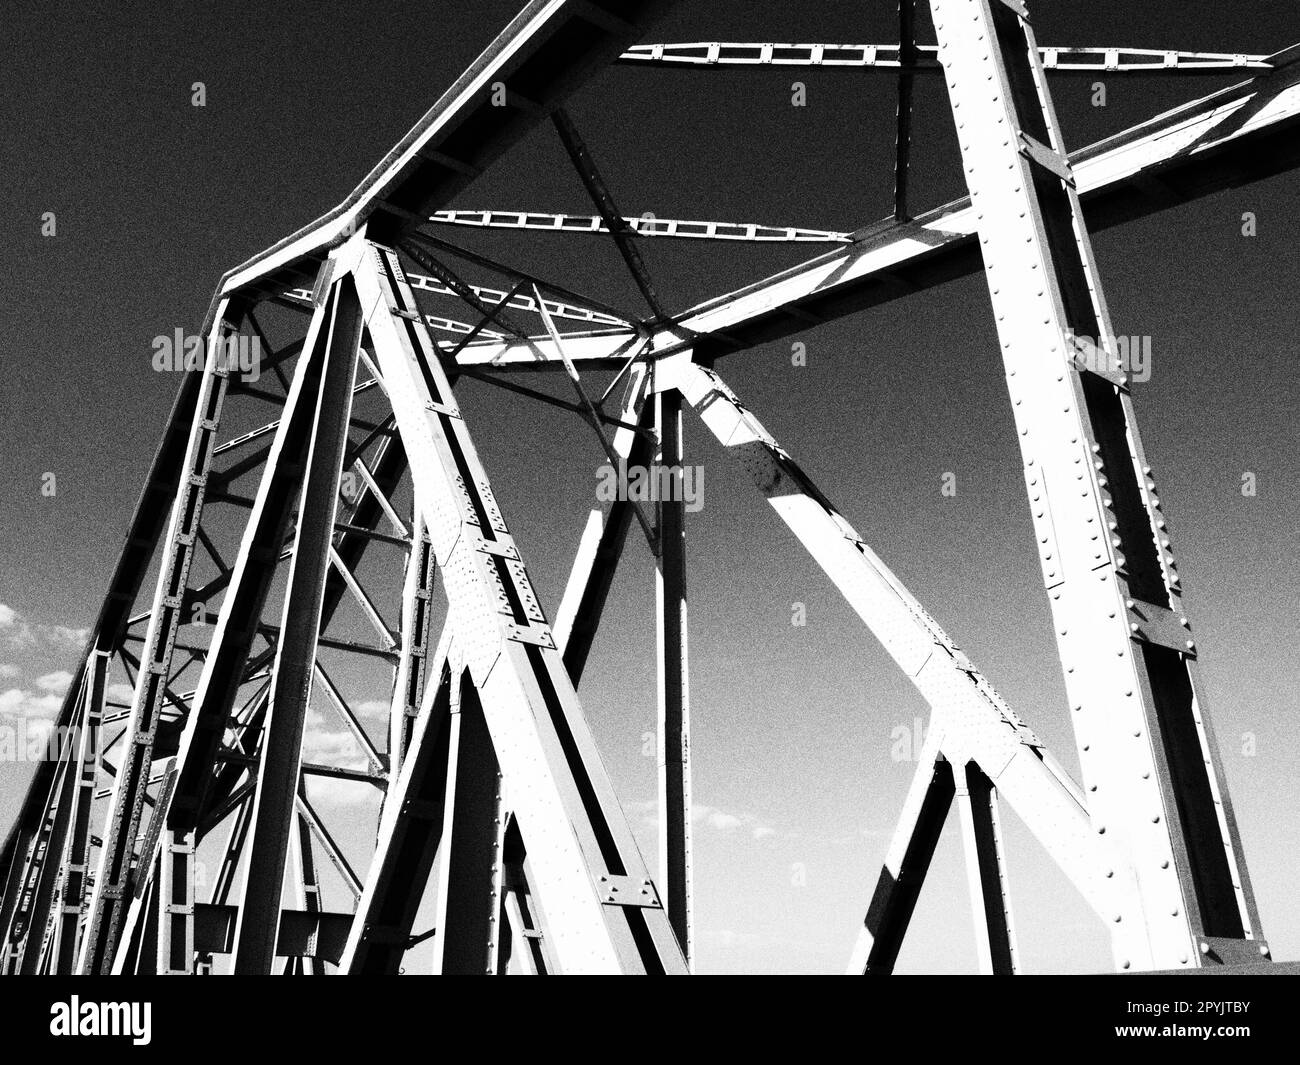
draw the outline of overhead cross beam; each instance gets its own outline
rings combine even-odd
[[[892,44],[708,42],[638,44],[629,49],[617,60],[622,65],[641,66],[733,68],[758,66],[865,70],[894,70],[934,74],[940,71],[936,45],[914,45],[909,27],[912,18],[902,10],[914,6],[914,0],[900,0],[900,44]],[[1116,47],[1054,47],[1040,49],[1043,68],[1052,72],[1082,74],[1111,73],[1150,74],[1218,74],[1245,69],[1268,70],[1271,64],[1268,56],[1259,55]]]
[[[1276,70],[1173,110],[1071,155],[1071,168],[1090,231],[1095,232],[1249,181],[1258,180],[1300,165],[1300,48],[1275,56]],[[829,252],[756,283],[697,305],[654,332],[654,348],[661,353],[691,346],[702,359],[715,358],[801,333],[812,327],[967,275],[980,269],[975,212],[965,197],[904,223],[885,222],[862,229],[853,245]],[[557,357],[550,351],[545,361],[509,342],[471,345],[460,357],[468,365],[489,365],[497,369],[558,369]],[[595,338],[568,344],[574,362],[597,364],[616,357],[616,345],[609,339]]]

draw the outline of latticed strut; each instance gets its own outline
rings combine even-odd
[[[1020,0],[931,0],[936,44],[916,42],[914,0],[902,0],[898,45],[638,44],[669,2],[533,0],[341,206],[224,276],[205,319],[206,365],[185,375],[87,648],[56,725],[77,739],[40,766],[3,850],[0,964],[18,973],[396,973],[410,948],[432,937],[438,973],[687,973],[693,966],[690,721],[684,500],[619,500],[588,515],[564,597],[553,614],[543,609],[455,394],[460,377],[481,379],[582,417],[608,460],[681,476],[685,412],[691,411],[745,471],[931,708],[928,737],[851,956],[850,972],[892,971],[949,808],[957,804],[983,972],[1015,973],[1019,959],[1006,882],[999,802],[1013,808],[1108,929],[1117,970],[1180,969],[1270,961],[1198,674],[1197,650],[1155,475],[1144,450],[1088,232],[1300,163],[1300,50],[1268,56],[1038,46]],[[1084,780],[1069,774],[718,373],[721,357],[982,268],[988,282]],[[562,104],[610,62],[652,66],[834,66],[893,69],[899,89],[894,217],[854,232],[624,215]],[[635,524],[657,562],[659,855],[652,877],[598,756],[577,692],[620,556]],[[1251,79],[1070,155],[1051,104],[1049,72],[1155,70],[1176,74],[1248,69]],[[637,245],[653,238],[832,244],[809,262],[679,314],[666,310]],[[446,240],[458,226],[589,235],[615,244],[647,306],[631,314]],[[595,214],[450,209],[447,205],[512,144],[549,117],[592,202]],[[970,198],[914,216],[908,186],[914,75],[945,78]],[[383,804],[368,864],[359,870],[308,797],[307,779],[344,779],[378,788]],[[312,762],[305,752],[316,696],[363,752],[361,768]],[[388,712],[377,743],[332,663],[338,658],[378,669]],[[227,354],[240,336],[263,344],[278,390],[243,381]],[[469,322],[425,312],[416,294],[459,301]],[[264,322],[277,315],[298,323],[293,338],[273,346]],[[547,370],[566,379],[569,399],[531,384]],[[114,670],[130,683],[129,705],[107,698]],[[275,415],[250,431],[240,413],[257,403]]]

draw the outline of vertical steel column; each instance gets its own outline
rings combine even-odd
[[[1006,884],[1005,865],[995,791],[990,781],[973,761],[962,767],[954,767],[955,791],[959,813],[980,971],[991,975],[1013,975],[1017,969],[1016,948]]]
[[[1167,525],[1138,433],[1128,387],[1067,158],[1024,7],[1018,0],[931,0],[935,25],[980,239],[1024,463],[1024,469],[1094,829],[1115,842],[1133,865],[1141,904],[1142,936],[1116,940],[1116,965],[1122,969],[1196,967],[1207,940],[1235,942],[1239,961],[1265,954],[1258,919],[1195,668],[1195,657]]]
[[[500,928],[502,876],[501,776],[477,692],[466,674],[452,680],[451,733],[441,845],[433,972],[448,975],[496,974]]]
[[[327,575],[352,401],[352,391],[363,324],[356,290],[349,273],[334,283],[333,314],[330,321],[300,505],[262,745],[246,871],[235,934],[234,971],[238,974],[270,974],[274,961],[289,840],[293,825],[301,768],[301,748],[312,682]]]
[[[685,547],[685,516],[682,432],[682,395],[674,388],[656,391],[654,398],[655,424],[659,440],[653,471],[660,498],[657,503],[658,556],[656,573],[658,714],[659,878],[671,923],[689,965],[693,959],[690,732],[689,717],[688,628]]]
[[[111,972],[121,924],[130,902],[134,855],[153,757],[153,747],[165,694],[188,575],[202,513],[206,484],[229,375],[224,351],[228,328],[236,316],[229,299],[219,302],[207,342],[206,363],[170,523],[145,638],[124,751],[112,791],[79,966],[81,974]]]

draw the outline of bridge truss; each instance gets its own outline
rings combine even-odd
[[[1014,973],[1019,965],[1003,867],[999,802],[1014,809],[1108,929],[1117,970],[1174,970],[1270,963],[1205,700],[1173,545],[1118,353],[1089,234],[1300,163],[1300,48],[1265,56],[1039,46],[1020,0],[931,0],[937,43],[917,43],[914,0],[901,0],[898,44],[641,43],[667,0],[533,0],[339,207],[223,276],[204,323],[205,364],[182,383],[87,647],[56,724],[66,742],[39,768],[1,854],[0,966],[12,973],[392,973],[431,934],[436,972],[685,973],[692,968],[691,787],[684,502],[621,499],[587,516],[563,601],[544,611],[455,396],[459,378],[478,378],[579,415],[611,463],[645,464],[680,478],[684,418],[692,411],[751,479],[931,707],[926,744],[850,958],[851,972],[891,972],[949,809],[957,803],[984,972]],[[1083,777],[1077,783],[720,375],[723,357],[982,269],[987,275]],[[889,70],[899,89],[894,217],[848,232],[624,216],[563,103],[612,62],[646,66],[838,66]],[[576,693],[627,538],[645,540],[657,564],[659,857],[652,877],[598,755]],[[1237,70],[1246,79],[1073,154],[1066,151],[1049,92],[1057,74],[1135,71],[1180,76]],[[827,244],[804,264],[676,314],[664,307],[637,246],[651,238]],[[649,310],[632,315],[453,243],[463,227],[553,231],[616,244]],[[449,202],[532,128],[550,122],[591,197],[593,215],[449,209]],[[909,185],[913,77],[934,75],[947,83],[969,198],[914,215]],[[306,790],[310,778],[364,782],[383,796],[369,863],[356,868]],[[324,705],[365,754],[360,767],[313,761],[303,750]],[[368,668],[384,705],[378,732],[336,676]],[[268,380],[251,385],[230,357],[242,341],[260,344]],[[1078,337],[1100,338],[1106,360],[1087,359]],[[536,385],[547,372],[564,381],[564,396]]]

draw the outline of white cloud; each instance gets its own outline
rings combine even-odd
[[[84,642],[89,631],[64,626],[32,623],[10,605],[0,603],[0,643],[58,660],[64,658],[72,647]],[[25,722],[46,721],[57,715],[73,677],[66,669],[55,669],[38,676],[34,683],[34,689],[12,687],[0,692],[0,715],[12,719],[21,719]],[[15,664],[0,664],[0,678],[13,679],[22,675],[23,670]]]
[[[351,732],[344,730],[331,731],[317,730],[308,730],[303,737],[303,760],[344,768],[363,770],[367,767],[368,761],[358,742]]]
[[[49,642],[69,644],[75,647],[80,647],[89,638],[90,630],[86,628],[78,628],[59,625],[40,625],[34,627],[39,637]]]
[[[384,720],[388,718],[391,708],[390,703],[385,700],[366,700],[351,706],[359,720],[374,719]]]
[[[337,807],[363,808],[372,805],[377,805],[380,793],[372,786],[362,782],[308,775],[306,783],[309,800],[314,808]],[[357,808],[356,813],[363,812]]]
[[[351,730],[328,727],[338,719],[332,715],[328,718],[313,707],[309,709],[303,740],[303,761],[347,769],[363,771],[370,769],[369,759]],[[313,804],[336,806],[360,806],[378,797],[377,789],[364,782],[308,775],[307,779],[308,797]]]
[[[692,808],[692,820],[698,823],[703,823],[710,827],[723,831],[729,831],[741,826],[744,822],[740,816],[725,812],[717,808],[695,803]]]
[[[701,932],[704,938],[721,947],[728,948],[761,946],[765,941],[766,937],[752,932],[739,932],[728,929],[719,929],[713,930],[705,929]]]
[[[734,813],[703,804],[692,804],[692,821],[723,832],[730,832],[742,829],[746,830],[754,840],[758,840],[777,835],[777,831],[754,815],[746,812]]]
[[[88,638],[90,630],[62,625],[52,625],[29,622],[11,606],[0,603],[0,629],[9,645],[28,649],[45,646],[55,651],[64,651],[82,646]]]
[[[105,693],[108,702],[131,705],[134,697],[134,688],[129,684],[122,682],[118,682],[108,686]]]
[[[46,718],[55,716],[63,703],[62,696],[51,693],[40,695],[30,691],[13,688],[0,693],[0,714],[13,717]]]
[[[692,820],[695,824],[725,833],[729,833],[744,829],[755,841],[778,835],[777,830],[750,813],[726,811],[720,808],[695,802],[692,807]],[[639,814],[641,826],[657,830],[659,821],[657,800],[629,803],[626,808],[629,813]],[[787,838],[794,838],[790,833],[779,833]]]
[[[46,674],[36,679],[35,683],[39,688],[57,695],[63,695],[68,689],[73,679],[72,674],[64,670],[58,670]]]

